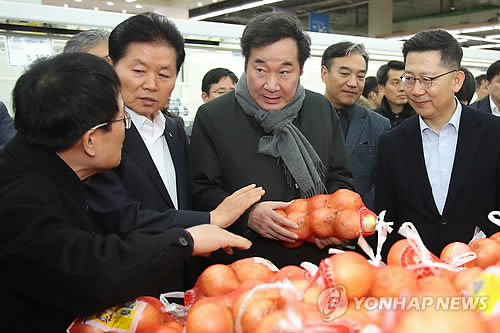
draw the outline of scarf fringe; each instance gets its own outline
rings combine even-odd
[[[322,181],[314,183],[313,188],[303,191],[300,187],[299,190],[301,194],[300,197],[303,198],[310,198],[316,195],[321,194],[328,194],[327,188]],[[286,177],[286,182],[289,187],[294,187],[295,185],[294,179],[286,165],[281,158],[277,158],[276,160],[277,165],[281,163]],[[314,163],[317,171],[321,178],[325,178],[324,177],[326,173],[326,168],[321,161]]]

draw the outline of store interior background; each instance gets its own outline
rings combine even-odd
[[[500,1],[496,0],[322,0],[314,1],[292,0],[263,0],[259,1],[225,0],[28,0],[6,1],[0,0],[0,98],[12,113],[11,94],[13,86],[26,67],[17,63],[13,49],[9,48],[8,39],[38,38],[47,42],[51,54],[61,53],[65,43],[74,33],[91,28],[103,28],[109,30],[131,15],[146,11],[154,11],[173,19],[186,39],[186,60],[177,80],[176,86],[171,97],[171,109],[181,115],[187,124],[193,120],[197,109],[201,104],[201,79],[208,70],[217,67],[227,67],[240,77],[244,69],[244,63],[239,46],[239,39],[246,23],[258,13],[280,10],[291,11],[300,18],[305,28],[309,30],[310,13],[329,15],[329,33],[311,32],[312,42],[312,57],[306,62],[301,82],[306,88],[324,94],[324,85],[320,78],[321,56],[325,48],[334,43],[347,40],[364,43],[370,55],[368,74],[374,76],[379,66],[390,60],[403,60],[401,50],[403,41],[418,31],[433,28],[445,28],[457,37],[464,48],[464,64],[475,76],[486,72],[487,66],[500,58]]]

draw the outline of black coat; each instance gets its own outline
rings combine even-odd
[[[201,106],[198,111],[194,122],[189,152],[194,208],[202,210],[211,210],[232,192],[246,185],[254,183],[264,188],[266,193],[262,200],[269,201],[289,201],[301,197],[293,181],[288,182],[282,163],[275,158],[257,152],[259,138],[267,134],[254,119],[246,115],[235,98],[235,93],[231,92]],[[339,119],[329,101],[319,94],[307,90],[303,106],[294,122],[315,149],[327,169],[323,179],[329,193],[335,192],[339,188],[353,188],[352,176]],[[248,211],[228,229],[234,232],[250,238],[256,237],[254,243],[250,250],[237,254],[243,257],[260,256],[270,260],[279,267],[289,264],[299,264],[305,260],[319,263],[320,259],[327,256],[326,249],[321,251],[314,244],[306,243],[297,249],[287,249],[277,241],[261,237],[247,229]],[[237,259],[238,255],[220,259],[214,259],[228,262]]]
[[[175,228],[168,232],[150,231],[133,232],[123,239],[113,234],[101,233],[99,225],[93,223],[87,216],[87,193],[79,178],[67,164],[55,154],[29,144],[17,135],[0,155],[0,219],[2,226],[0,237],[0,263],[3,279],[0,288],[2,299],[0,310],[5,320],[2,325],[2,332],[63,332],[75,317],[94,313],[151,292],[167,277],[177,274],[178,262],[181,267],[184,259],[191,256],[193,245],[190,238],[183,229]]]
[[[389,119],[391,124],[391,128],[398,125],[415,114],[414,109],[407,103],[404,105],[403,110],[399,113],[393,113],[389,103],[385,95],[382,99],[381,103],[378,107],[374,109],[374,111]]]
[[[480,227],[488,236],[500,229],[489,221],[487,217],[490,211],[500,209],[500,119],[490,114],[475,111],[469,107],[463,105],[459,128],[455,157],[446,201],[442,215],[438,212],[426,170],[418,115],[414,116],[395,128],[381,135],[378,147],[376,175],[376,212],[387,210],[386,221],[395,221],[394,230],[384,248],[387,252],[393,242],[400,238],[396,233],[403,222],[409,221],[414,224],[428,249],[438,257],[446,244],[456,241],[468,243],[473,237],[476,225]]]
[[[187,159],[187,141],[185,132],[179,122],[167,116],[166,120],[164,137],[167,142],[176,172],[178,204],[179,211],[176,209],[142,138],[134,125],[126,131],[126,136],[123,144],[121,164],[112,170],[107,170],[91,177],[86,184],[89,194],[89,216],[103,226],[106,232],[119,234],[125,236],[133,231],[142,229],[167,230],[174,227],[188,228],[196,225],[210,223],[210,216],[208,212],[200,212],[192,211],[191,192],[188,176]],[[189,258],[184,268],[180,267],[178,273],[167,278],[164,284],[155,294],[168,291],[180,291],[190,288],[205,266],[203,258]]]
[[[471,104],[470,107],[473,108],[480,110],[485,112],[492,113],[490,101],[490,97],[488,94],[487,96],[480,100],[478,100]]]

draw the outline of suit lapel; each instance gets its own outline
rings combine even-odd
[[[403,147],[407,148],[401,151],[402,155],[402,160],[405,166],[403,169],[410,175],[410,181],[416,184],[422,184],[422,186],[415,186],[421,193],[420,197],[424,200],[424,208],[438,215],[439,215],[434,199],[425,163],[420,125],[419,124],[419,116],[415,115],[404,122],[408,122],[404,132],[406,136],[406,143]]]
[[[123,144],[123,148],[135,162],[140,167],[155,186],[168,204],[172,207],[174,206],[172,201],[157,169],[139,133],[134,124],[132,124],[131,128],[126,131],[125,139]]]
[[[184,154],[183,153],[184,146],[180,142],[176,142],[175,138],[179,138],[178,128],[177,127],[176,120],[169,118],[165,116],[166,119],[164,135],[169,148],[170,154],[174,165],[176,177],[177,195],[178,206],[180,210],[185,200],[185,194],[186,184],[181,180],[185,179],[185,174],[184,176],[185,168],[183,158]]]
[[[358,108],[355,103],[352,108],[347,112],[351,112],[348,131],[347,130],[346,146],[350,158],[352,154],[356,145],[360,144],[360,139],[367,122],[366,111],[361,108]]]
[[[476,153],[479,149],[480,144],[482,137],[484,134],[479,128],[481,120],[477,119],[474,119],[472,112],[469,108],[463,106],[459,127],[458,139],[450,182],[446,201],[443,212],[445,214],[460,191],[460,189],[463,184],[464,180],[468,178],[469,170],[472,163],[466,161],[473,161]]]

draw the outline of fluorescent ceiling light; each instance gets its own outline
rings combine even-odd
[[[497,25],[489,25],[487,26],[483,26],[471,28],[458,29],[458,32],[461,33],[470,33],[486,31],[494,30],[499,28],[499,26]]]
[[[283,0],[263,0],[259,1],[253,2],[250,3],[234,7],[232,7],[216,11],[189,18],[189,20],[194,20],[196,21],[218,16],[226,14],[240,11],[265,5],[278,2]]]
[[[496,48],[500,47],[500,44],[483,44],[479,45],[473,45],[468,47],[468,48],[473,49],[483,49],[492,48]]]

